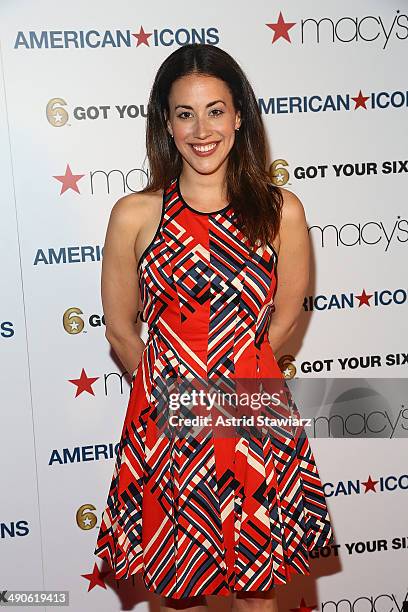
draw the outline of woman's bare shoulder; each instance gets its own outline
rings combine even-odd
[[[147,209],[158,202],[161,202],[163,191],[159,190],[154,192],[134,192],[123,196],[117,200],[112,209],[112,211],[118,212],[121,214],[127,214],[132,212],[136,209],[142,211],[147,208]]]
[[[136,192],[122,196],[114,204],[111,211],[111,219],[121,224],[130,228],[139,227],[155,213],[157,208],[161,206],[163,194],[162,189],[154,192]]]
[[[281,223],[281,227],[286,226],[291,226],[300,222],[304,223],[305,217],[305,212],[303,204],[299,197],[291,191],[283,187],[279,187],[283,197],[282,214]]]

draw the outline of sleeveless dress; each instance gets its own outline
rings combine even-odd
[[[267,337],[268,326],[274,307],[277,255],[272,245],[252,250],[248,247],[246,238],[237,227],[232,203],[215,212],[198,212],[184,200],[180,191],[178,178],[174,178],[163,192],[161,220],[154,237],[138,262],[142,322],[148,323],[148,338],[133,380],[106,506],[102,515],[94,554],[107,561],[118,580],[140,573],[147,590],[177,599],[199,595],[229,595],[233,591],[264,591],[288,582],[294,574],[310,575],[309,551],[334,543],[331,521],[313,454],[303,427],[297,427],[294,435],[216,437],[209,434],[201,439],[177,436],[174,440],[158,434],[158,379],[175,376],[212,377],[284,378]],[[291,414],[299,415],[293,400],[288,400]]]

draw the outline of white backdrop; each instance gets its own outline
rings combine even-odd
[[[109,213],[117,198],[145,184],[144,146],[145,110],[154,75],[162,60],[180,44],[197,41],[217,44],[237,58],[248,75],[260,102],[271,149],[272,173],[277,183],[297,193],[305,206],[313,252],[312,276],[298,333],[279,354],[281,367],[299,387],[299,410],[322,404],[320,413],[347,416],[351,402],[355,418],[370,420],[365,440],[353,433],[311,440],[333,519],[336,543],[312,562],[313,576],[299,577],[277,589],[281,609],[318,609],[344,601],[358,610],[400,610],[407,597],[407,494],[408,484],[407,417],[402,386],[391,380],[384,388],[377,379],[407,379],[407,289],[405,263],[408,236],[407,205],[407,92],[406,69],[408,22],[406,2],[371,0],[327,4],[322,0],[243,3],[229,0],[188,5],[183,2],[122,3],[72,1],[64,7],[48,0],[3,2],[0,11],[1,74],[0,89],[1,222],[0,227],[1,280],[0,331],[2,410],[1,590],[61,589],[70,591],[70,608],[77,612],[146,609],[152,598],[138,578],[117,584],[93,554],[100,513],[104,507],[129,393],[128,383],[104,336],[100,287],[102,250]],[[319,392],[306,382],[321,377]]]

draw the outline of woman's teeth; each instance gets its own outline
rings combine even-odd
[[[206,152],[211,150],[216,147],[216,144],[218,143],[210,143],[212,144],[204,145],[192,145],[194,149],[200,152]]]

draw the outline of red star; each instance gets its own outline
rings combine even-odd
[[[369,96],[365,97],[365,95],[364,97],[361,90],[361,88],[357,97],[352,97],[352,100],[354,100],[356,104],[355,107],[354,111],[355,110],[360,107],[367,109],[366,104],[366,102],[369,98]]]
[[[306,606],[304,598],[302,596],[301,600],[300,605],[299,607],[290,609],[291,611],[292,612],[310,612],[314,609],[316,608],[316,604],[312,606]]]
[[[281,11],[279,14],[278,21],[275,23],[265,24],[275,32],[273,37],[272,44],[274,43],[282,37],[290,43],[291,43],[290,37],[288,33],[290,29],[296,25],[296,22],[285,22],[283,16]]]
[[[107,588],[104,580],[105,576],[109,574],[111,570],[101,572],[98,568],[97,564],[95,562],[92,574],[85,574],[81,576],[89,580],[88,592],[98,585],[105,589]]]
[[[362,292],[360,295],[356,295],[356,297],[359,301],[360,302],[358,307],[360,307],[363,305],[371,306],[369,303],[369,298],[370,300],[373,295],[374,294],[366,294],[365,290],[364,288]]]
[[[90,394],[95,395],[92,388],[92,384],[100,377],[88,377],[85,372],[84,368],[82,368],[81,375],[79,379],[69,379],[69,383],[70,382],[77,386],[76,394],[75,397],[79,396],[82,392],[86,391]]]
[[[153,34],[151,33],[146,33],[144,30],[142,26],[141,25],[139,32],[140,33],[133,33],[131,34],[137,38],[137,47],[142,44],[144,44],[149,47],[150,46],[148,40],[148,38]]]
[[[364,493],[366,493],[371,490],[375,492],[376,492],[375,485],[380,481],[374,481],[371,479],[371,475],[369,475],[368,480],[364,482],[362,480],[362,484],[365,486],[365,490]]]
[[[73,175],[69,165],[68,163],[66,167],[65,175],[52,176],[61,182],[62,186],[60,194],[61,195],[69,189],[72,189],[78,193],[80,193],[77,182],[86,175]]]

